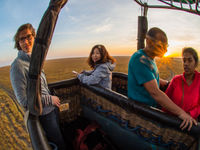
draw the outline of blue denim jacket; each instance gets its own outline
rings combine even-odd
[[[104,88],[111,89],[112,83],[112,72],[114,69],[116,64],[111,64],[111,62],[107,62],[105,63],[96,65],[94,69],[95,70],[89,71],[82,71],[84,72],[78,75],[78,79],[83,83],[89,85],[98,85]]]
[[[11,65],[10,74],[10,78],[13,89],[18,102],[25,110],[26,112],[27,108],[28,101],[27,98],[27,91],[28,73],[31,58],[30,57],[30,56],[21,50],[18,53],[18,57],[15,59]],[[41,77],[41,92],[42,96],[41,99],[43,108],[42,115],[45,115],[49,113],[53,110],[54,110],[55,106],[53,106],[52,101],[52,99],[48,87],[45,75],[43,71],[42,70]]]

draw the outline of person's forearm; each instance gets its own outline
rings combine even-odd
[[[167,85],[169,82],[169,81],[163,79],[159,79],[160,85],[163,86]]]
[[[161,83],[166,82],[166,80],[160,78],[159,81]]]
[[[188,125],[189,124],[188,130],[190,130],[192,126],[193,122],[196,126],[197,124],[197,122],[188,114],[174,103],[169,99],[167,95],[158,88],[157,84],[155,79],[145,83],[144,86],[150,94],[157,102],[158,103],[167,110],[172,113],[176,115],[181,119],[183,120],[180,126],[181,129],[185,129]]]
[[[80,74],[79,73],[78,78],[82,83],[89,85],[94,85],[99,83],[101,79],[101,78],[92,74],[88,76],[84,74]]]
[[[168,98],[168,97],[165,93],[160,90],[156,92],[155,93],[155,94],[150,95],[163,107],[170,112],[178,116],[183,112],[183,110]]]
[[[52,100],[51,95],[42,95],[41,99],[43,106],[43,107],[48,106],[52,106],[53,104],[52,105]]]
[[[84,69],[83,73],[86,75],[91,75],[91,74],[93,71],[94,70],[86,71]]]

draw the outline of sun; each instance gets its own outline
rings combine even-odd
[[[169,52],[166,52],[163,57],[167,57],[171,54]]]

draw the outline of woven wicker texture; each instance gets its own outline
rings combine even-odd
[[[141,115],[136,112],[131,112],[125,109],[119,105],[112,102],[108,99],[88,88],[84,86],[78,84],[74,84],[69,86],[62,86],[54,88],[55,93],[61,100],[61,104],[65,103],[69,103],[69,109],[60,112],[60,122],[70,122],[76,120],[78,116],[82,115],[82,111],[80,103],[90,108],[101,115],[115,122],[121,126],[121,127],[138,136],[147,142],[166,147],[168,149],[191,149],[191,150],[196,148],[197,142],[195,138],[191,136],[186,133],[179,131],[162,124],[158,121],[152,120]],[[127,91],[127,82],[126,78],[118,76],[113,77],[113,88],[116,92],[121,91]]]
[[[60,120],[61,124],[63,122],[70,122],[76,120],[78,116],[79,116],[81,112],[80,101],[80,86],[76,85],[66,88],[60,88],[55,90],[56,94],[60,99],[61,100],[61,104],[67,103],[69,104],[69,108],[68,110],[60,111],[59,118],[60,116]]]
[[[163,145],[169,145],[170,149],[178,149],[183,146],[188,148],[188,147],[192,146],[195,141],[195,139],[191,136],[185,133],[177,131],[177,130],[170,128],[169,128],[162,126],[157,122],[148,120],[148,119],[143,117],[136,113],[132,113],[128,112],[122,108],[115,104],[114,104],[107,99],[97,95],[89,90],[85,88],[81,88],[81,94],[83,103],[97,112],[104,116],[108,118],[110,118],[131,132],[135,133],[139,136],[143,137],[145,140]]]
[[[116,76],[112,78],[112,90],[124,95],[127,95],[127,79],[121,78]]]

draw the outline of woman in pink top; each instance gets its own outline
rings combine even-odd
[[[200,73],[195,70],[198,64],[198,56],[196,50],[193,50],[195,49],[188,47],[190,48],[184,48],[182,52],[183,63],[184,71],[183,75],[178,75],[173,78],[166,91],[166,93],[170,99],[188,113],[196,120],[200,113]]]

